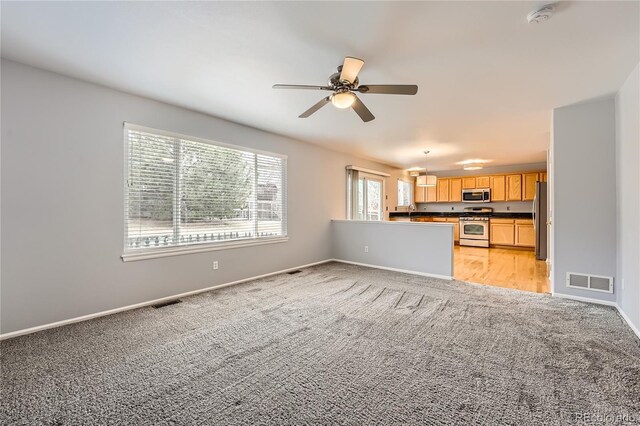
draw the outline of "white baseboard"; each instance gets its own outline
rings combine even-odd
[[[448,276],[428,273],[415,271],[382,266],[362,263],[350,261],[339,259],[332,259],[332,261],[348,264],[373,268],[378,269],[386,270],[403,273],[428,277],[436,278],[446,280],[453,280],[453,276]]]
[[[617,307],[616,302],[607,301],[603,301],[598,299],[590,298],[586,297],[576,296],[552,292],[552,297],[556,297],[566,299],[578,301],[582,302],[591,303],[609,306]]]
[[[0,341],[45,330],[104,316],[161,303],[179,298],[185,297],[234,285],[283,273],[293,270],[305,268],[334,261],[342,263],[398,272],[441,279],[448,280],[453,280],[453,277],[441,275],[374,265],[337,259],[328,259],[320,261],[243,279],[192,291],[143,302],[109,310],[42,325],[12,332],[0,334]],[[615,307],[634,333],[640,338],[640,331],[631,321],[624,311],[614,302],[603,301],[596,299],[552,293],[552,296],[584,302],[593,303]]]
[[[555,297],[589,303],[599,304],[616,308],[620,315],[638,338],[640,338],[640,330],[632,323],[630,319],[627,315],[620,307],[616,302],[606,301],[591,298],[576,296],[569,295],[556,293],[552,293],[552,296]]]
[[[630,319],[625,312],[621,309],[619,305],[615,305],[618,311],[622,318],[626,321],[629,326],[639,339],[640,339],[640,330],[632,323]]]
[[[313,266],[333,261],[331,259],[324,260],[273,272],[213,286],[161,298],[135,304],[108,310],[73,318],[33,327],[2,334],[0,334],[0,341],[53,328],[55,328],[70,324],[84,321],[96,318],[139,308],[157,304],[172,300],[197,294],[230,286],[283,273],[294,270]]]

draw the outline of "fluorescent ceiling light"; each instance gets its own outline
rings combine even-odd
[[[408,172],[410,176],[415,177],[419,176],[421,172],[425,172],[427,171],[423,168],[418,167],[414,167],[406,170]]]
[[[474,163],[466,165],[462,168],[465,170],[478,170],[483,168],[483,166],[479,164],[472,164]]]

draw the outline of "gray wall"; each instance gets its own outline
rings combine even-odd
[[[553,262],[552,269],[555,293],[615,302],[618,295],[566,287],[566,272],[573,272],[616,277],[616,190],[615,167],[615,106],[613,97],[605,99],[596,100],[554,109],[553,114],[552,162],[553,190]],[[616,283],[614,277],[614,292],[618,292]]]
[[[418,223],[402,222],[379,222],[347,221],[333,220],[332,226],[333,256],[337,259],[366,264],[405,270],[446,277],[453,277],[453,224]],[[368,253],[363,249],[368,245]]]
[[[395,207],[398,170],[198,113],[8,61],[2,59],[1,92],[2,157],[1,162],[1,315],[0,332],[5,333],[125,306],[331,258],[330,219],[345,217],[345,165],[353,164],[393,173],[387,180],[388,204]],[[284,243],[226,250],[125,263],[120,260],[123,246],[123,180],[124,158],[123,121],[165,130],[288,155],[289,241]],[[212,260],[219,260],[220,270],[212,271]]]
[[[616,144],[617,218],[617,252],[618,256],[617,271],[617,276],[620,283],[618,295],[618,304],[638,330],[640,330],[640,66],[638,64],[616,96]]]

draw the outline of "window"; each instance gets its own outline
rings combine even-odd
[[[369,220],[378,221],[384,219],[384,178],[389,175],[380,172],[370,171],[366,171],[366,169],[358,169],[348,165],[347,170],[347,191],[348,195],[347,210],[347,218],[355,220]]]
[[[123,259],[149,258],[149,253],[166,255],[187,251],[202,251],[242,244],[282,241],[287,236],[286,185],[286,157],[213,142],[125,124],[125,138],[127,158],[125,197],[125,245]]]
[[[406,207],[410,206],[411,202],[411,183],[398,179],[398,202],[397,207]]]

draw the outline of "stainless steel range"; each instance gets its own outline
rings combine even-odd
[[[460,245],[480,247],[489,247],[489,224],[490,216],[493,211],[493,208],[483,207],[466,207],[460,218],[459,224],[460,228]]]

